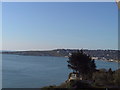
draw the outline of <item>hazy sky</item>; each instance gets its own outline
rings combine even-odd
[[[86,3],[81,2],[77,3],[68,2],[60,3],[61,2],[55,3],[52,2],[48,3],[41,3],[43,2],[32,3],[26,2],[28,3],[16,3],[10,2],[12,3],[3,3],[2,12],[3,18],[2,22],[3,26],[3,50],[43,50],[61,48],[77,48],[82,49],[80,48],[89,49],[117,49],[118,47],[118,12],[116,3],[102,3],[98,2]]]

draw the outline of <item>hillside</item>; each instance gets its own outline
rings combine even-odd
[[[42,51],[9,51],[11,52],[7,51],[3,51],[2,54],[12,54],[23,55],[38,56],[51,56],[64,57],[68,57],[72,52],[76,52],[78,50],[76,49],[54,49],[56,50]],[[83,51],[87,54],[96,59],[109,60],[119,60],[120,52],[120,51],[116,50],[90,50],[84,49]]]

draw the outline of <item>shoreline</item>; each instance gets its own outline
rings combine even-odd
[[[25,54],[21,54],[9,53],[0,53],[1,55],[4,54],[11,55],[15,55],[28,56],[43,56],[54,57],[58,57],[69,58],[69,56],[54,56],[50,55],[52,56],[48,55],[33,55]],[[97,57],[92,57],[92,59],[97,60],[99,60],[109,62],[113,62],[120,63],[120,60],[109,59],[105,59],[104,57],[104,59],[100,59]]]

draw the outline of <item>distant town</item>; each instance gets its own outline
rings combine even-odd
[[[3,51],[0,53],[5,54],[10,54],[23,55],[38,56],[50,56],[65,57],[70,57],[68,56],[72,54],[71,53],[78,51],[78,49],[54,49],[56,50],[41,51]],[[91,56],[93,58],[91,59],[99,60],[103,60],[113,62],[120,62],[120,57],[119,59],[120,55],[120,50],[93,50],[83,49],[84,53],[85,53]]]

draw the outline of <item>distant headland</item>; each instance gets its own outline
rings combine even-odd
[[[69,57],[67,56],[71,55],[71,53],[75,52],[79,49],[56,49],[54,50],[40,51],[4,51],[0,52],[0,53],[5,54],[11,54],[22,55],[37,56],[50,56],[65,57]],[[120,50],[99,50],[101,49],[97,50],[93,50],[83,49],[84,52],[89,55],[94,59],[97,60],[101,60],[112,61],[119,62],[120,58],[119,59],[120,55]]]

